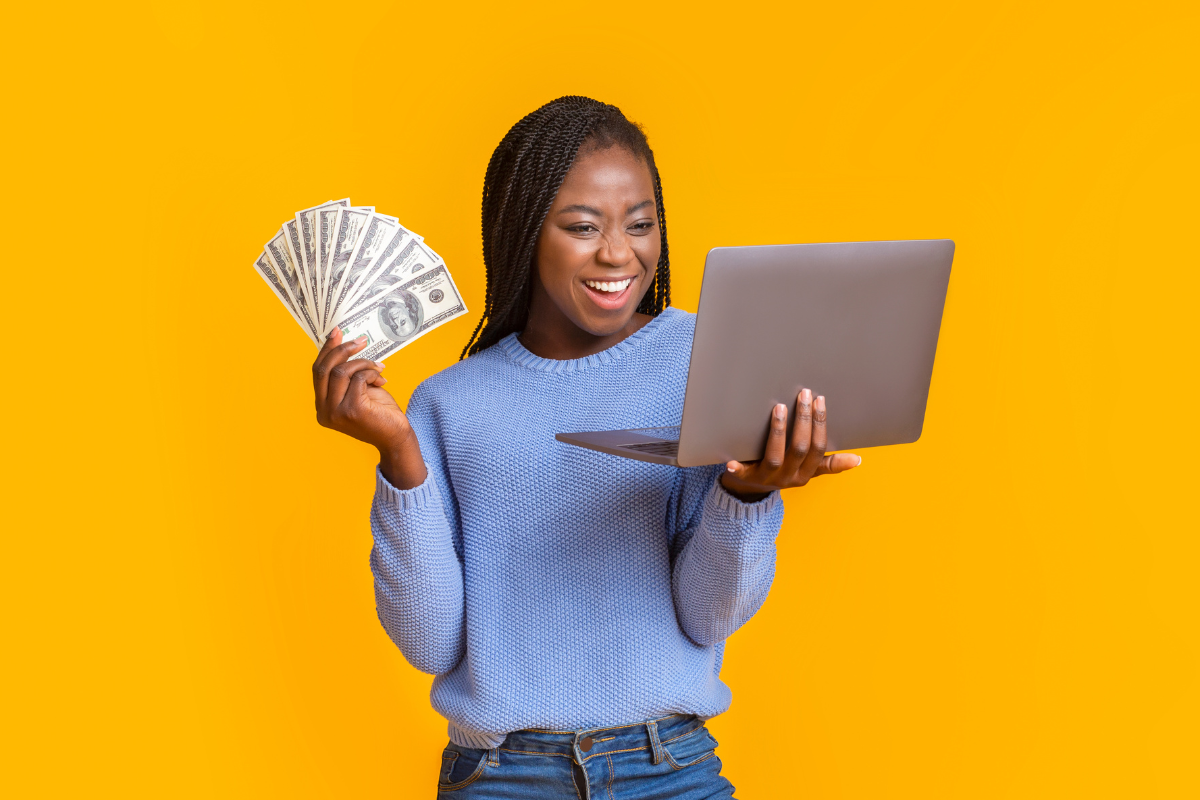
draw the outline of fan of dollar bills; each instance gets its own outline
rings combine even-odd
[[[319,348],[333,329],[341,328],[345,341],[367,335],[367,346],[353,357],[379,361],[450,320],[468,312],[443,260],[423,242],[423,238],[403,228],[395,217],[376,213],[373,206],[352,206],[346,198],[299,211],[267,242],[254,267],[299,325]]]

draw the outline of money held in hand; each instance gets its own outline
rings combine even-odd
[[[355,207],[347,197],[299,211],[265,245],[253,267],[297,323],[319,349],[332,330],[340,327],[345,341],[367,335],[367,346],[353,357],[380,361],[451,319],[468,312],[443,260],[419,236],[404,228],[396,218],[377,213],[373,206]]]

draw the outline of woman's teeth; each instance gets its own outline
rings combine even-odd
[[[598,291],[612,293],[621,292],[631,284],[632,278],[619,281],[612,282],[588,280],[585,280],[585,285]]]

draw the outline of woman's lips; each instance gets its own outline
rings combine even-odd
[[[611,284],[628,280],[628,284],[621,291],[605,291],[589,286],[586,282],[582,284],[588,297],[597,305],[605,310],[611,311],[620,309],[624,306],[636,281],[635,279],[621,279],[623,280],[605,282]]]

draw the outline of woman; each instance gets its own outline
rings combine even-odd
[[[487,285],[484,313],[460,362],[419,385],[405,414],[384,389],[383,364],[349,359],[366,341],[342,342],[336,330],[313,364],[318,421],[377,447],[381,455],[371,519],[375,545],[371,555],[380,621],[412,665],[436,676],[430,699],[450,724],[438,787],[442,796],[467,798],[732,797],[703,721],[729,708],[730,691],[719,679],[724,641],[758,610],[770,586],[783,508],[778,491],[858,465],[857,455],[825,455],[825,399],[800,393],[791,446],[786,445],[787,408],[775,407],[763,461],[683,469],[618,458],[556,442],[555,432],[676,425],[680,419],[695,317],[669,307],[670,278],[661,182],[644,134],[614,107],[581,97],[563,97],[518,121],[495,150],[485,175],[482,219]]]

